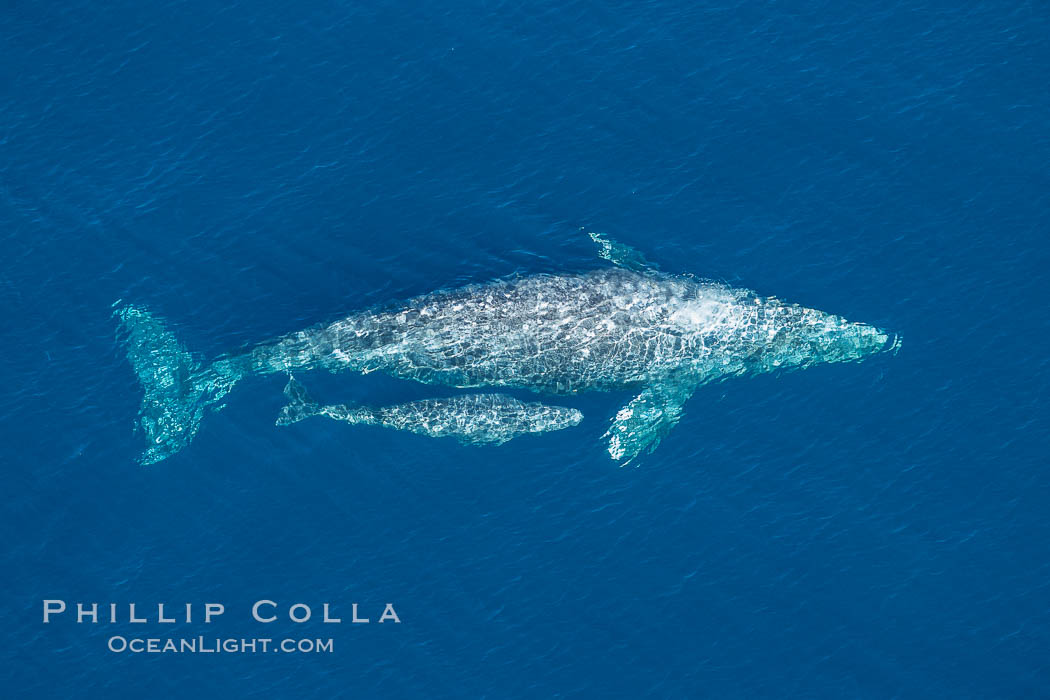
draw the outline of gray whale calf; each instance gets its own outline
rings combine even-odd
[[[351,405],[321,405],[312,399],[300,383],[290,378],[284,392],[291,402],[280,411],[276,425],[288,425],[312,416],[323,416],[352,424],[376,425],[434,437],[452,437],[467,445],[500,445],[518,436],[559,430],[577,425],[583,420],[583,414],[576,409],[547,405],[536,402],[524,402],[504,394],[468,394],[447,398],[421,400],[379,408]]]
[[[610,457],[623,464],[654,448],[679,420],[685,402],[699,386],[731,377],[803,368],[819,363],[852,361],[898,347],[898,340],[879,328],[711,281],[660,272],[636,251],[598,234],[589,234],[599,246],[599,255],[615,265],[590,272],[525,276],[430,293],[392,306],[356,312],[336,322],[300,331],[206,363],[189,353],[156,316],[135,305],[117,309],[131,364],[145,390],[139,421],[148,443],[140,462],[147,465],[175,454],[193,440],[205,412],[218,404],[240,379],[253,375],[311,370],[380,372],[421,382],[462,388],[509,387],[562,396],[592,391],[637,390],[637,396],[617,412],[604,436]]]

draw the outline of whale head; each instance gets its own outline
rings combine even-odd
[[[572,408],[535,403],[529,403],[525,417],[528,432],[547,432],[564,429],[578,425],[583,419],[583,414],[578,409]]]
[[[862,323],[847,321],[839,317],[829,317],[827,321],[806,339],[808,349],[817,360],[823,362],[839,362],[859,360],[871,355],[897,347],[898,342],[895,335],[877,327]]]
[[[549,423],[550,429],[563,429],[577,425],[583,420],[583,416],[582,412],[574,408],[570,408],[558,406],[550,406],[550,412],[545,418]]]
[[[857,361],[878,353],[898,349],[900,344],[899,338],[894,334],[872,325],[851,321],[839,316],[801,307],[792,307],[770,329],[771,341],[766,347],[766,351],[759,354],[759,362],[768,366],[761,368],[768,370],[802,368],[815,364]]]

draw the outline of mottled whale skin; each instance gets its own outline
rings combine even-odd
[[[445,398],[419,400],[393,406],[373,407],[354,405],[321,405],[312,399],[300,383],[290,377],[284,393],[291,401],[282,409],[276,425],[288,425],[312,416],[322,416],[352,424],[377,425],[433,437],[451,437],[467,445],[500,445],[518,436],[556,431],[577,425],[584,419],[582,413],[576,409],[522,401],[504,394],[483,393],[467,394]]]
[[[147,436],[147,450],[140,461],[149,464],[176,453],[193,438],[206,407],[219,403],[239,379],[255,374],[300,372],[313,369],[360,372],[381,371],[400,378],[460,388],[505,387],[565,396],[590,391],[638,390],[638,395],[618,412],[604,437],[611,457],[624,464],[655,446],[680,418],[683,404],[699,386],[730,377],[802,368],[819,363],[851,361],[897,347],[897,340],[879,328],[711,281],[660,272],[634,250],[594,233],[602,257],[616,265],[583,273],[524,276],[431,293],[385,308],[360,311],[327,325],[304,330],[204,365],[186,351],[151,313],[131,305],[117,310],[127,337],[128,356],[146,390],[139,421]]]

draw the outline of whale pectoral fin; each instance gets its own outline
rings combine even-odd
[[[644,272],[657,270],[658,266],[646,259],[643,254],[631,247],[616,241],[604,234],[595,232],[588,232],[589,237],[599,246],[599,257],[609,261],[618,266],[637,272]]]
[[[608,451],[612,459],[619,462],[624,467],[644,451],[651,452],[656,448],[660,441],[677,423],[681,417],[684,403],[693,393],[692,386],[686,390],[651,387],[641,393],[619,411],[613,419],[612,424],[603,437],[608,443]]]

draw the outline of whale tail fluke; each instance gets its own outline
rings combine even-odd
[[[146,435],[147,448],[138,461],[144,465],[153,464],[173,455],[190,443],[197,433],[206,408],[219,402],[246,372],[229,359],[221,359],[209,365],[204,365],[187,351],[161,320],[141,307],[125,306],[114,311],[120,322],[120,333],[126,346],[128,359],[144,390],[138,423]]]
[[[308,393],[304,387],[289,374],[289,381],[283,392],[290,402],[282,408],[276,421],[276,425],[285,426],[298,422],[306,418],[320,414],[323,409]]]

